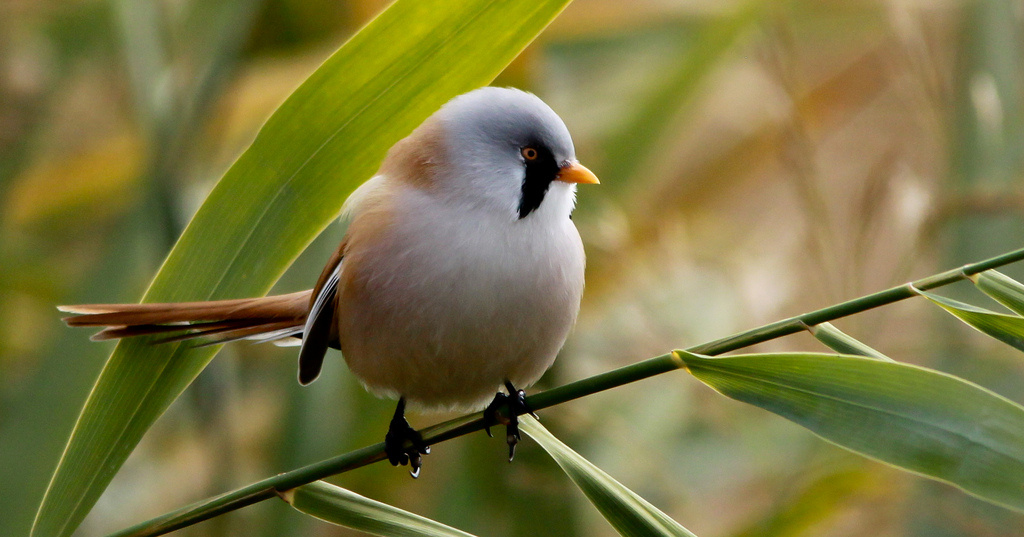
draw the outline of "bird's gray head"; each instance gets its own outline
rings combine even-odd
[[[513,220],[521,220],[533,214],[568,218],[574,204],[575,183],[597,183],[596,177],[576,161],[575,150],[568,130],[557,114],[535,95],[512,88],[484,87],[456,97],[443,106],[432,118],[438,122],[446,163],[447,191],[467,203],[503,212]]]

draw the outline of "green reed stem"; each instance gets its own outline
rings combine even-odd
[[[161,535],[267,499],[293,488],[386,459],[382,442],[259,481],[244,487],[191,505],[115,533],[111,537],[137,537]],[[716,355],[750,346],[804,330],[811,326],[848,316],[915,296],[914,289],[927,290],[951,284],[978,273],[1024,259],[1024,248],[872,294],[783,320],[687,349],[691,353]],[[683,367],[682,362],[672,353],[668,353],[529,396],[526,403],[536,411]],[[430,445],[484,429],[483,413],[475,413],[450,420],[421,430],[425,442]]]

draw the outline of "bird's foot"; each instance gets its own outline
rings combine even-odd
[[[430,454],[430,447],[424,442],[420,433],[411,427],[404,415],[405,401],[403,397],[399,402],[385,438],[385,451],[389,461],[393,466],[410,465],[410,474],[414,479],[419,476],[422,463],[422,455]],[[410,444],[407,449],[406,443]]]
[[[521,439],[518,416],[528,413],[537,419],[536,414],[530,409],[525,400],[525,391],[516,388],[510,381],[504,382],[509,394],[498,392],[493,400],[484,411],[486,424],[485,429],[488,435],[493,437],[489,427],[500,424],[506,426],[506,441],[509,447],[509,461],[513,461],[516,446]],[[507,415],[502,411],[507,408]]]

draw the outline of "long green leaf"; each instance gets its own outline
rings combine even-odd
[[[336,215],[346,195],[359,183],[371,175],[388,148],[451,97],[490,82],[565,6],[569,0],[542,0],[526,3],[503,0],[399,0],[351,39],[302,84],[271,117],[251,145],[216,186],[181,237],[146,294],[145,301],[199,300],[264,294],[300,252]],[[208,363],[216,348],[197,349],[181,344],[151,345],[144,338],[119,343],[91,392],[37,514],[33,536],[68,535],[77,527],[147,429]]]
[[[376,535],[400,537],[472,537],[472,535],[421,516],[365,497],[350,491],[322,481],[319,481],[282,493],[282,498],[297,510],[325,521]]]
[[[696,536],[664,513],[581,456],[556,438],[534,418],[526,415],[519,418],[521,430],[540,444],[616,530],[622,535],[639,537],[656,535],[694,537]]]
[[[988,270],[971,277],[977,288],[1012,311],[1020,315],[1024,315],[1024,285],[995,270]]]
[[[911,365],[853,356],[806,353],[741,355],[713,358],[676,350],[691,374],[726,396],[764,408],[805,427],[825,439],[850,450],[930,478],[949,483],[984,500],[1024,512],[1024,408],[980,386],[943,373]]]
[[[973,328],[1020,350],[1024,351],[1024,317],[1002,314],[945,297],[922,291],[918,291],[920,294]]]

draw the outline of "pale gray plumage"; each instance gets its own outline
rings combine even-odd
[[[584,255],[581,240],[569,216],[574,205],[575,185],[554,180],[536,212],[520,220],[517,210],[525,174],[521,148],[533,142],[547,145],[558,163],[575,161],[573,143],[561,119],[536,96],[516,90],[487,87],[453,99],[411,135],[410,140],[438,148],[428,165],[431,177],[404,177],[401,170],[424,171],[424,166],[381,168],[385,171],[368,182],[348,209],[352,223],[346,242],[336,319],[341,348],[351,370],[375,393],[406,397],[414,405],[435,408],[481,408],[507,379],[517,386],[531,386],[551,364],[575,320],[583,287]],[[403,159],[406,155],[392,153],[388,159]]]

